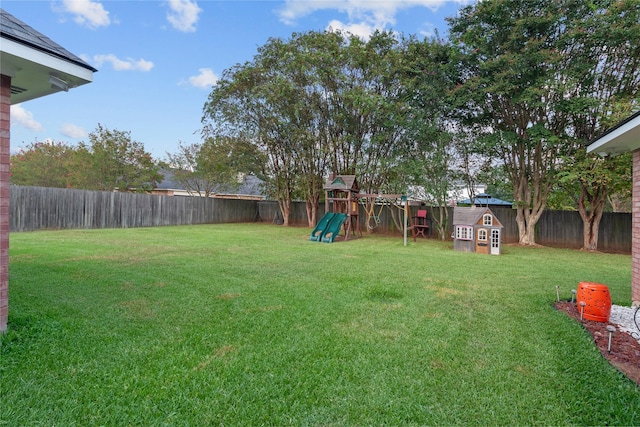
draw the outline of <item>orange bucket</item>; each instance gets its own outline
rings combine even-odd
[[[576,296],[577,302],[577,308],[580,313],[581,308],[580,302],[585,302],[583,317],[584,319],[602,322],[608,322],[611,311],[612,303],[608,287],[606,285],[589,282],[580,282],[579,285]]]

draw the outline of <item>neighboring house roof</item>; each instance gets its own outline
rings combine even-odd
[[[266,198],[263,191],[264,185],[264,181],[254,175],[244,175],[242,183],[236,186],[225,184],[215,186],[213,191],[214,195],[249,196],[259,197],[263,199]]]
[[[628,117],[596,138],[592,140],[587,148],[587,153],[595,152],[602,155],[611,154],[619,154],[630,151],[633,151],[640,148],[640,110]]]
[[[512,203],[493,197],[488,194],[482,193],[477,195],[474,199],[474,204],[484,206],[507,206],[511,207]],[[468,198],[459,202],[461,204],[471,204],[471,199]]]
[[[179,182],[175,180],[175,175],[173,171],[169,169],[160,169],[160,173],[163,177],[162,181],[156,185],[156,189],[160,189],[167,190],[165,189],[186,190]]]
[[[226,184],[219,184],[214,187],[212,193],[215,196],[232,196],[258,198],[262,199],[266,198],[263,191],[264,185],[264,181],[254,175],[244,175],[243,180],[238,186]],[[156,185],[156,190],[161,190],[164,192],[170,192],[175,195],[189,195],[184,186],[176,180],[174,172],[168,169],[164,169],[159,172],[164,176],[163,181]]]
[[[0,73],[11,77],[11,103],[15,104],[79,86],[91,82],[96,69],[49,38],[4,10],[0,8]]]
[[[502,225],[493,212],[487,207],[482,207],[477,206],[473,207],[456,207],[454,208],[452,225],[473,225],[477,224],[486,213],[490,213],[493,217],[494,221],[494,227],[502,227]]]

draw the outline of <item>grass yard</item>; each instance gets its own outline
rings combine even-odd
[[[502,257],[453,252],[451,242],[421,241],[404,246],[401,238],[367,236],[353,241],[327,244],[308,241],[310,229],[254,224],[233,224],[134,229],[51,231],[11,234],[9,332],[0,339],[0,425],[23,426],[156,426],[253,425],[294,426],[431,425],[640,425],[640,388],[610,366],[594,346],[587,330],[552,307],[557,284],[564,299],[581,280],[608,284],[614,304],[630,305],[630,256],[541,248],[503,247]]]

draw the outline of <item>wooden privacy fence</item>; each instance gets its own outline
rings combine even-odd
[[[545,210],[536,226],[536,243],[544,246],[561,247],[578,249],[582,247],[583,241],[583,222],[578,211],[567,211]],[[598,250],[605,252],[631,253],[631,242],[632,218],[630,213],[617,213],[605,212],[600,223],[598,246]],[[518,243],[518,233],[515,209],[500,207],[491,207],[492,210],[504,226],[503,233],[503,243]]]
[[[578,249],[582,247],[583,239],[583,224],[579,213],[575,211],[561,211],[545,210],[542,215],[536,227],[536,242],[545,246],[573,248]],[[598,250],[605,252],[626,253],[631,253],[631,213],[616,213],[604,212],[600,225]],[[515,209],[502,207],[490,207],[504,226],[502,233],[502,243],[517,243],[519,239]],[[376,208],[376,215],[379,215],[379,224],[370,232],[401,235],[402,231],[397,229],[391,217],[390,209],[386,207],[382,209]],[[261,221],[272,222],[274,218],[282,219],[276,202],[267,201],[258,203]],[[305,203],[292,203],[290,221],[290,225],[307,226]],[[360,205],[359,218],[363,233],[367,233],[367,219],[365,209]],[[449,222],[446,235],[449,239],[454,230],[451,224],[453,216],[453,208],[448,208],[449,214]],[[318,220],[324,212],[324,206],[320,206]],[[414,216],[419,207],[411,206],[411,211]],[[431,238],[437,238],[437,231],[431,230]],[[428,208],[430,217],[434,216],[430,208]]]
[[[276,201],[263,201],[135,194],[37,187],[11,186],[10,231],[29,231],[43,229],[100,228],[117,228],[243,222],[279,223],[282,217]],[[582,220],[577,212],[565,211],[545,211],[536,226],[536,241],[541,245],[558,247],[577,248],[582,247]],[[631,213],[604,213],[600,226],[598,249],[605,252],[631,253]],[[516,243],[518,239],[515,210],[501,207],[491,208],[504,226],[502,237],[503,243]],[[389,208],[375,211],[380,223],[370,232],[401,235],[401,231],[394,225]],[[304,202],[294,202],[291,207],[290,224],[297,226],[309,226]],[[365,210],[361,205],[359,219],[363,233],[367,233],[367,220]],[[452,234],[451,220],[454,214],[450,208],[447,236]],[[322,203],[318,213],[318,219],[325,213]],[[437,237],[433,230],[430,237]],[[411,207],[414,213],[419,208]]]
[[[29,231],[43,229],[102,228],[122,228],[217,223],[244,222],[256,221],[257,216],[256,201],[229,199],[219,199],[195,197],[166,196],[126,193],[93,191],[37,187],[11,186],[10,231]]]

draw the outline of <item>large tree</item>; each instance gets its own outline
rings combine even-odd
[[[289,215],[294,189],[294,182],[297,172],[295,161],[292,155],[291,124],[283,110],[288,109],[291,104],[295,104],[295,100],[287,89],[289,81],[272,68],[278,64],[277,60],[268,61],[267,55],[258,55],[253,62],[239,64],[224,72],[222,77],[214,88],[204,108],[203,121],[205,125],[203,134],[206,138],[216,135],[224,135],[236,138],[242,138],[252,142],[266,156],[265,169],[268,188],[277,200],[282,213],[285,225],[289,225]],[[267,46],[276,49],[273,44],[279,45],[280,41],[276,40]]]
[[[201,144],[187,144],[180,142],[177,151],[173,153],[167,152],[167,164],[173,175],[173,179],[183,187],[190,196],[210,197],[216,184],[214,181],[210,181],[205,172],[199,168],[199,158],[202,146]]]
[[[629,156],[601,158],[596,154],[587,156],[586,147],[592,139],[639,108],[640,80],[640,3],[636,0],[617,1],[580,2],[582,15],[579,24],[567,31],[563,55],[566,59],[565,88],[566,109],[571,119],[568,132],[573,138],[574,144],[564,165],[564,187],[575,200],[575,205],[583,220],[584,229],[583,250],[597,251],[599,224],[609,195],[628,193],[631,183],[631,161]]]
[[[11,155],[10,160],[11,183],[18,185],[52,187],[64,188],[74,186],[73,178],[75,147],[62,142],[40,142],[36,141],[22,149],[17,153]]]
[[[288,83],[284,77],[273,72],[273,64],[258,55],[253,61],[237,65],[230,69],[223,71],[223,75],[210,94],[203,113],[203,134],[206,138],[222,135],[251,141],[265,156],[265,176],[267,180],[267,188],[277,200],[286,226],[289,222],[289,215],[294,189],[294,182],[297,172],[295,162],[292,154],[290,124],[286,116],[280,111],[296,101],[285,89]]]
[[[450,19],[452,39],[464,53],[465,79],[458,89],[460,113],[469,121],[485,128],[486,152],[501,160],[513,186],[520,244],[535,245],[535,226],[543,211],[562,156],[571,145],[572,136],[567,133],[572,118],[567,108],[567,94],[573,83],[566,77],[582,64],[567,52],[583,47],[571,42],[567,35],[583,25],[582,19],[594,2],[574,0],[552,2],[545,0],[488,0],[462,9],[457,17]]]
[[[249,174],[261,176],[264,170],[264,164],[265,160],[263,154],[251,143],[243,139],[226,136],[215,136],[206,139],[201,146],[197,160],[197,170],[202,171],[208,180],[217,184],[217,188],[224,187],[237,187],[241,177]]]
[[[309,226],[314,226],[317,221],[317,214],[323,190],[323,178],[325,174],[328,155],[326,148],[328,122],[324,120],[322,114],[325,103],[326,90],[320,82],[319,71],[324,67],[331,67],[328,61],[331,53],[340,48],[341,38],[328,33],[309,32],[302,34],[294,34],[290,40],[286,41],[275,39],[259,50],[259,56],[263,63],[269,64],[270,72],[277,78],[274,82],[277,96],[269,98],[269,102],[281,104],[278,108],[285,126],[281,126],[282,131],[288,133],[287,142],[289,150],[284,154],[291,156],[295,173],[290,175],[293,181],[292,188],[292,195],[305,201]],[[281,157],[278,165],[282,165],[286,162]]]
[[[335,32],[293,34],[291,40],[271,39],[259,49],[252,61],[227,70],[212,92],[204,110],[205,135],[221,131],[243,136],[254,143],[266,156],[268,182],[278,200],[286,225],[292,198],[296,196],[306,199],[310,225],[314,224],[324,176],[330,171],[339,174],[357,174],[364,191],[377,191],[383,188],[395,163],[392,153],[402,141],[403,126],[399,125],[404,111],[398,97],[400,83],[398,68],[400,41],[391,33],[374,33],[368,41]]]
[[[389,174],[397,163],[394,154],[401,150],[404,143],[404,122],[408,113],[407,104],[402,97],[402,78],[400,66],[403,52],[401,43],[394,34],[387,32],[375,32],[367,42],[352,36],[345,52],[346,63],[343,69],[343,83],[338,87],[340,97],[336,107],[336,129],[346,137],[335,140],[340,145],[334,146],[334,152],[332,168],[337,173],[357,174],[360,184],[364,191],[369,193],[385,190],[389,183]]]
[[[100,125],[89,136],[89,143],[81,143],[74,147],[65,143],[35,142],[11,157],[12,183],[20,185],[35,185],[39,186],[114,191],[149,191],[162,179],[157,162],[144,149],[143,144],[131,140],[129,132],[108,129]]]
[[[559,181],[566,193],[573,201],[583,221],[583,250],[592,251],[597,250],[600,221],[604,212],[608,197],[613,194],[622,194],[631,190],[632,174],[632,166],[631,155],[628,153],[613,157],[602,157],[587,154],[585,149],[580,149],[565,161],[563,172],[559,173]]]
[[[330,154],[329,169],[336,174],[357,175],[361,190],[370,194],[383,194],[404,192],[402,175],[398,175],[401,153],[405,153],[409,142],[405,132],[405,122],[409,112],[403,89],[402,63],[408,42],[389,32],[375,32],[367,41],[351,36],[341,52],[332,62],[335,73],[322,72],[323,84],[327,89],[326,108],[329,126],[328,150]],[[368,212],[375,210],[376,198],[363,198]]]
[[[129,132],[109,129],[99,124],[95,130],[89,134],[89,143],[80,143],[78,150],[85,153],[82,157],[87,160],[82,162],[85,166],[80,172],[84,181],[84,188],[96,190],[115,191],[135,191],[144,192],[152,190],[163,177],[159,172],[160,167],[150,154],[146,152],[142,143],[132,140]]]
[[[167,162],[173,174],[173,179],[182,185],[189,194],[193,196],[209,197],[219,188],[237,187],[239,183],[239,177],[249,174],[260,175],[264,168],[263,156],[257,151],[255,146],[245,141],[225,136],[213,136],[208,138],[201,144],[196,143],[188,145],[183,143],[179,144],[177,153],[167,153]]]
[[[403,136],[406,140],[406,144],[397,146],[394,155],[399,159],[400,169],[407,179],[407,183],[422,190],[416,195],[432,206],[432,219],[441,239],[445,240],[449,217],[449,195],[460,175],[456,166],[458,156],[453,135],[453,123],[449,120],[451,102],[448,98],[448,93],[458,80],[455,51],[451,45],[440,39],[436,38],[419,41],[412,37],[406,44],[401,67],[402,83],[402,90],[401,94],[407,114],[399,124],[403,126]]]

